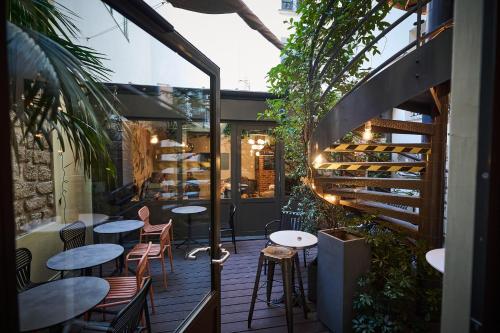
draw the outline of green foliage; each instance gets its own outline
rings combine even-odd
[[[372,258],[370,271],[358,281],[359,289],[353,304],[355,315],[353,322],[353,328],[355,332],[363,333],[372,332],[428,332],[430,323],[435,322],[439,319],[441,299],[441,275],[425,262],[425,254],[428,248],[424,242],[411,243],[402,236],[374,223],[368,223],[351,230],[364,236],[371,248],[371,254]]]
[[[281,54],[283,61],[269,71],[268,78],[271,92],[280,97],[268,101],[269,107],[260,117],[275,120],[278,125],[275,129],[276,136],[285,142],[285,158],[287,174],[293,177],[310,176],[307,161],[309,140],[313,129],[324,114],[367,73],[367,68],[363,67],[367,60],[369,54],[376,54],[380,52],[375,45],[359,57],[347,71],[342,71],[361,49],[375,39],[374,31],[383,29],[389,25],[383,20],[390,8],[388,2],[374,2],[370,0],[354,0],[350,1],[334,0],[324,1],[302,0],[298,7],[299,20],[290,19],[289,25],[294,31],[290,36]]]
[[[110,71],[102,64],[103,56],[90,48],[73,43],[79,37],[79,30],[73,22],[77,15],[55,1],[43,0],[9,0],[7,33],[9,62],[11,111],[14,115],[12,122],[22,128],[24,138],[32,136],[42,150],[46,142],[51,148],[53,133],[60,143],[63,150],[70,149],[76,162],[82,162],[85,172],[90,175],[91,167],[94,174],[114,172],[114,166],[109,155],[109,140],[106,130],[107,124],[117,114],[112,103],[113,96],[100,82],[107,81]],[[15,149],[18,143],[14,136],[12,142]]]

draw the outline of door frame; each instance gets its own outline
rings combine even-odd
[[[220,259],[221,253],[218,245],[220,236],[220,197],[218,191],[220,187],[220,71],[219,67],[175,30],[173,26],[151,7],[142,0],[102,0],[154,38],[178,54],[210,77],[210,148],[211,165],[210,186],[211,200],[210,204],[211,232],[210,236],[211,244],[211,259]],[[10,118],[8,112],[3,112],[1,116],[0,127],[1,138],[0,143],[0,153],[5,160],[4,169],[0,176],[0,183],[4,191],[0,203],[0,254],[2,270],[6,274],[0,274],[0,282],[4,293],[5,311],[1,312],[2,327],[8,331],[13,332],[18,332],[18,320],[17,293],[15,287],[15,227],[12,201],[13,178],[12,180],[10,141]],[[206,332],[220,332],[220,277],[221,265],[213,260],[210,266],[211,272],[211,291],[197,306],[190,315],[177,330],[181,332],[194,332],[197,327],[204,327]],[[0,7],[0,17],[2,24],[0,31],[0,51],[2,55],[0,65],[0,83],[3,93],[0,100],[5,110],[8,110],[8,76],[6,34],[7,4]]]
[[[238,208],[237,212],[241,211],[239,206],[250,204],[258,205],[262,203],[275,204],[275,213],[279,215],[284,196],[284,165],[282,144],[279,140],[275,139],[275,196],[272,198],[258,198],[242,199],[239,190],[239,184],[241,180],[241,159],[242,155],[241,148],[241,138],[242,130],[246,129],[250,130],[257,129],[269,129],[275,127],[276,123],[270,122],[240,121],[226,121],[232,126],[231,135],[231,188],[236,190],[231,191],[231,198],[229,200]],[[238,212],[236,216],[236,224],[240,226],[244,218]]]

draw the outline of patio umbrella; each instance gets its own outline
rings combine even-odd
[[[237,13],[245,22],[249,27],[257,31],[265,38],[280,50],[283,48],[283,44],[263,23],[246,5],[242,0],[167,0],[175,7],[206,14],[222,14]]]

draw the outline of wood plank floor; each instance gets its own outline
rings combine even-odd
[[[234,254],[234,250],[231,244],[225,244],[227,249],[231,252],[231,256],[226,263],[222,272],[222,332],[245,332],[249,331],[266,332],[286,332],[285,310],[281,307],[274,306],[268,307],[264,301],[257,301],[253,317],[252,328],[248,329],[247,320],[251,297],[257,266],[259,252],[265,244],[265,240],[238,241],[238,254]],[[166,290],[161,284],[162,279],[161,270],[158,262],[152,262],[153,287],[156,312],[151,317],[154,332],[173,332],[209,290],[210,286],[209,257],[205,254],[200,255],[196,261],[184,260],[184,250],[176,249],[174,253],[174,272],[171,273],[167,262],[168,284]],[[310,311],[306,320],[300,307],[294,308],[294,322],[295,332],[327,332],[324,326],[317,321],[313,303],[308,303]],[[277,298],[282,294],[281,277],[277,268],[273,290],[273,297]],[[302,273],[307,293],[307,273],[302,264]],[[315,257],[315,250],[311,250],[308,254],[308,262]],[[264,300],[265,289],[260,289],[259,294],[259,299]],[[263,274],[261,281],[265,278]]]

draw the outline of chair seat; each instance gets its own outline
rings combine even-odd
[[[138,243],[133,247],[129,253],[129,255],[136,256],[142,256],[145,252],[147,250],[148,244],[144,243]],[[159,256],[161,253],[161,245],[159,244],[152,244],[150,249],[149,256]]]
[[[279,260],[284,259],[289,259],[293,257],[296,253],[296,251],[285,247],[277,246],[269,246],[260,251],[267,257]]]
[[[137,280],[135,276],[129,277],[110,277],[106,278],[106,279],[110,285],[110,289],[105,299],[125,299],[132,298],[136,295],[138,291],[137,286]]]
[[[149,224],[151,225],[145,225],[143,228],[144,233],[161,233],[162,229],[168,224],[163,224],[153,225]]]

